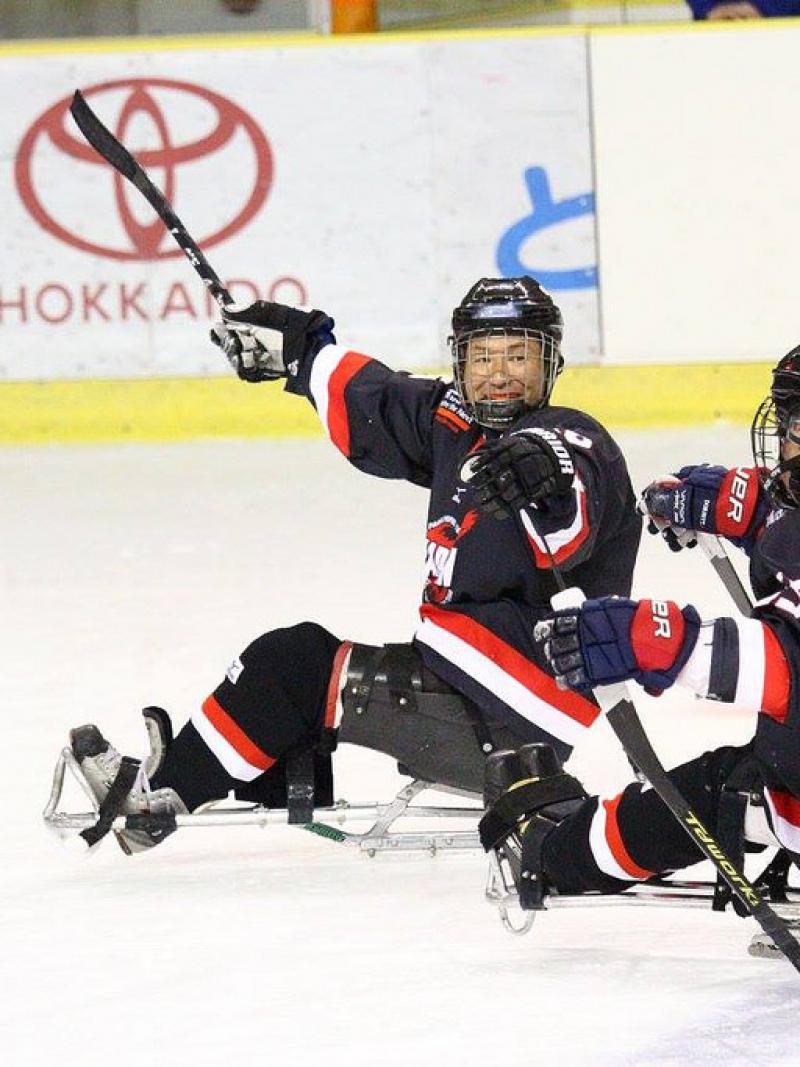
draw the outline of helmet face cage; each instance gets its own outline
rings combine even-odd
[[[792,410],[779,406],[771,394],[760,405],[754,417],[751,427],[751,444],[754,463],[760,470],[762,485],[777,506],[795,508],[800,504],[800,462],[794,459],[785,462],[782,455],[784,442],[788,440],[800,446],[800,405]]]
[[[561,367],[561,361],[558,344],[554,337],[541,330],[499,326],[490,328],[468,329],[451,337],[454,378],[465,407],[479,425],[489,428],[502,430],[513,424],[523,413],[546,405]],[[497,378],[505,383],[496,395],[492,395],[492,380]],[[509,349],[513,345],[513,357],[509,360]]]
[[[452,316],[453,334],[450,339],[453,361],[453,374],[465,408],[480,426],[501,430],[508,428],[523,412],[546,406],[563,362],[560,352],[563,324],[559,308],[533,277],[522,276],[517,278],[482,278],[472,286]]]

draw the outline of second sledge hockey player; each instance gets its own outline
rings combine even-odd
[[[733,858],[741,860],[746,844],[781,846],[795,858],[800,856],[800,457],[800,345],[782,358],[772,372],[771,391],[754,416],[751,433],[754,466],[729,469],[704,464],[682,468],[675,476],[653,482],[643,493],[647,511],[674,549],[691,542],[691,531],[721,535],[749,555],[751,584],[757,600],[752,615],[702,620],[695,606],[648,600],[591,598],[540,623],[537,632],[559,682],[583,693],[596,686],[634,680],[656,696],[675,683],[704,698],[733,703],[755,714],[755,734],[749,744],[712,750],[672,770],[669,775],[700,819]],[[483,826],[486,847],[508,847],[515,859],[522,907],[538,908],[545,893],[617,892],[655,875],[680,870],[703,859],[700,851],[654,791],[634,782],[614,798],[589,797],[575,779],[561,771],[554,754],[535,748],[492,756],[490,779],[494,809]]]
[[[356,468],[379,477],[408,480],[428,491],[427,572],[418,628],[409,644],[378,646],[351,643],[310,622],[264,633],[241,651],[219,683],[173,740],[166,712],[152,708],[144,711],[153,750],[143,768],[122,757],[92,724],[71,732],[71,747],[101,807],[103,827],[115,814],[189,812],[234,790],[238,797],[284,808],[298,778],[309,793],[309,753],[313,753],[316,805],[332,803],[330,754],[338,740],[385,752],[416,778],[481,794],[487,754],[533,741],[548,742],[562,761],[599,713],[593,698],[559,689],[532,634],[555,589],[552,560],[591,596],[628,595],[641,529],[625,461],[615,441],[585,412],[549,404],[561,367],[562,314],[533,278],[482,279],[472,286],[452,315],[453,382],[425,379],[394,371],[377,360],[335,342],[332,321],[325,313],[260,302],[239,311],[227,310],[212,335],[242,379],[253,383],[285,378],[287,391],[311,401],[332,443]],[[122,846],[135,851],[157,843],[165,834],[143,828],[120,833]]]

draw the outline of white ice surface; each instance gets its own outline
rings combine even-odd
[[[141,706],[160,702],[180,724],[217,683],[226,665],[251,638],[269,628],[310,617],[342,636],[373,642],[407,639],[414,624],[422,571],[423,491],[358,475],[322,441],[0,450],[0,563],[4,605],[0,625],[3,750],[0,834],[0,1058],[7,1064],[203,1067],[248,1063],[300,1065],[498,1064],[667,1065],[717,1061],[729,1064],[796,1064],[798,976],[785,964],[752,960],[744,951],[755,924],[702,911],[624,909],[555,911],[540,917],[528,937],[511,938],[482,898],[485,861],[481,855],[364,858],[292,828],[185,830],[149,854],[126,859],[110,840],[89,859],[49,837],[40,820],[56,757],[70,726],[95,720],[122,751],[142,754]],[[746,740],[751,724],[743,713],[671,695],[639,703],[662,759],[670,764],[714,744]],[[684,461],[746,461],[747,435],[741,427],[652,434],[620,433],[637,486]],[[726,598],[699,552],[673,557],[660,542],[645,538],[637,580],[639,593],[693,600],[709,614],[730,612]],[[386,801],[400,782],[391,760],[343,745],[337,759],[337,796]],[[611,733],[602,722],[572,764],[592,789],[617,790],[630,776]]]

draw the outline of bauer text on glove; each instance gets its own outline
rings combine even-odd
[[[677,550],[686,544],[680,533],[688,531],[721,535],[751,553],[758,532],[762,526],[768,507],[760,490],[759,471],[751,467],[726,468],[704,464],[684,467],[673,477],[654,481],[643,491],[643,501],[653,527],[664,534],[671,548]],[[674,539],[667,535],[673,531]]]

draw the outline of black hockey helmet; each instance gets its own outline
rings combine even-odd
[[[751,428],[751,441],[754,463],[761,470],[762,483],[776,505],[783,507],[800,507],[800,455],[787,459],[783,457],[783,445],[787,440],[800,448],[800,344],[786,354],[773,369],[771,391],[757,409]]]
[[[454,378],[465,407],[479,425],[502,430],[511,425],[524,411],[546,406],[563,363],[560,348],[563,331],[563,322],[560,310],[551,298],[531,276],[513,278],[483,278],[473,285],[453,312],[451,344]],[[484,339],[488,350],[489,340],[496,337],[507,338],[520,336],[537,342],[541,352],[541,381],[526,384],[526,395],[510,397],[477,399],[469,395],[466,376],[468,361],[480,339]]]

